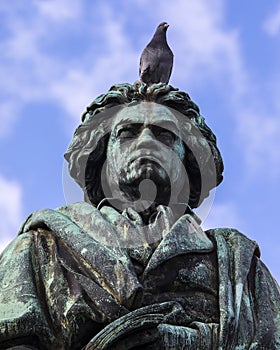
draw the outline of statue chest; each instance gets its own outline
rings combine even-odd
[[[166,301],[176,301],[181,304],[192,321],[211,322],[219,322],[218,291],[218,275],[216,257],[216,252],[200,254],[188,254],[176,256],[166,261],[151,271],[144,271],[140,278],[144,288],[143,306]]]

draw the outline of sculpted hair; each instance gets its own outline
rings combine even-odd
[[[200,114],[198,106],[191,100],[188,94],[172,86],[161,83],[148,86],[140,81],[132,85],[127,83],[113,85],[108,92],[97,97],[87,108],[82,117],[82,122],[76,130],[72,141],[65,155],[65,159],[68,161],[70,174],[84,191],[86,201],[96,205],[105,197],[101,185],[102,167],[106,159],[107,145],[111,130],[112,120],[120,109],[142,101],[158,103],[174,110],[180,118],[180,124],[183,140],[188,139],[187,145],[185,142],[186,154],[185,165],[188,164],[187,170],[189,175],[190,187],[189,205],[193,208],[197,207],[208,194],[211,189],[220,184],[223,178],[223,162],[216,143],[216,137],[206,124],[204,119]],[[193,149],[197,150],[204,159],[198,160]],[[202,186],[203,179],[214,179],[208,182]],[[184,193],[182,193],[180,201],[185,202]],[[193,127],[190,132],[190,122]]]

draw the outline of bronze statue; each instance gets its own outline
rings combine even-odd
[[[84,114],[65,157],[69,164],[70,174],[83,189],[86,201],[64,206],[55,210],[39,210],[28,217],[17,237],[0,256],[0,349],[135,349],[280,349],[280,304],[279,287],[261,260],[258,244],[234,229],[214,229],[203,232],[199,219],[193,211],[222,180],[223,164],[214,135],[200,114],[199,109],[186,93],[162,83],[149,86],[137,81],[134,85],[126,84],[115,85],[106,93],[95,99]]]

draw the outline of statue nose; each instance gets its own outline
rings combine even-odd
[[[151,145],[155,143],[155,138],[151,130],[147,127],[145,127],[142,131],[140,135],[139,134],[138,143],[140,145]]]

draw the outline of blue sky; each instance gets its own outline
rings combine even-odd
[[[0,2],[0,78],[0,155],[0,217],[1,249],[15,236],[21,223],[32,211],[43,208],[55,208],[72,200],[63,189],[63,155],[85,108],[94,98],[115,83],[128,82],[132,83],[138,79],[138,65],[140,54],[160,22],[165,21],[169,22],[168,41],[176,57],[170,84],[189,93],[192,99],[199,105],[207,123],[216,134],[225,165],[224,180],[216,191],[213,206],[202,227],[235,227],[260,244],[263,260],[279,282],[280,231],[278,225],[280,166],[280,67],[280,1],[200,0],[178,0],[170,1],[154,0],[117,1],[63,0],[14,0]]]

